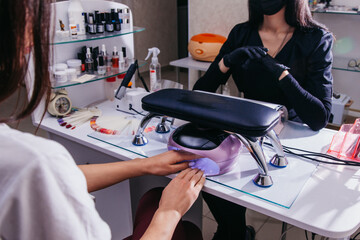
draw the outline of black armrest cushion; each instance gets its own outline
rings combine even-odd
[[[204,92],[200,92],[178,89],[163,89],[148,95],[142,99],[142,108],[146,111],[159,114],[184,120],[203,126],[234,132],[249,137],[259,137],[263,136],[275,126],[279,120],[279,113],[275,110],[269,107],[237,98],[233,98]]]

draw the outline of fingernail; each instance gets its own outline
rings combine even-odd
[[[190,163],[189,161],[189,166],[191,167],[195,165],[195,162],[191,161]]]

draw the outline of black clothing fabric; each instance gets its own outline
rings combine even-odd
[[[246,208],[236,204],[217,197],[206,192],[202,192],[203,199],[206,201],[210,210],[218,224],[217,230],[212,240],[234,240],[232,239],[246,240],[246,223],[245,216]]]
[[[253,28],[252,28],[248,22],[236,25],[230,33],[227,40],[223,45],[218,55],[206,73],[195,83],[194,90],[201,90],[215,92],[221,84],[225,84],[231,74],[239,91],[244,93],[245,98],[280,104],[286,106],[289,112],[289,120],[306,123],[313,130],[319,130],[327,124],[330,116],[331,108],[332,86],[332,77],[331,70],[333,57],[331,51],[333,43],[333,38],[332,34],[321,29],[304,29],[296,28],[291,38],[274,58],[277,62],[290,68],[287,76],[280,81],[273,76],[265,66],[259,61],[255,59],[248,59],[243,65],[239,64],[232,68],[225,74],[220,71],[218,64],[223,56],[238,48],[246,46],[257,46],[264,47],[257,29]]]

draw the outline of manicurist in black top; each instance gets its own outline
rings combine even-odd
[[[303,26],[291,19],[295,12],[287,13],[288,6],[300,2],[306,4],[304,0],[288,0],[285,8],[273,15],[261,15],[265,21],[252,20],[252,13],[258,16],[259,12],[251,13],[251,7],[256,8],[263,2],[278,2],[274,1],[250,0],[250,21],[235,26],[230,33],[219,54],[204,76],[196,82],[194,89],[215,92],[220,84],[225,84],[231,74],[239,91],[244,93],[245,98],[253,99],[285,105],[289,112],[289,120],[306,123],[313,130],[318,130],[324,127],[328,122],[331,110],[332,82],[332,76],[331,72],[333,35],[320,25],[310,21],[308,26]],[[275,15],[283,15],[288,14],[291,21],[279,21]],[[271,20],[266,22],[267,18],[274,19],[274,27]],[[308,11],[308,6],[304,7],[303,11]],[[221,67],[226,68],[223,72]]]
[[[332,78],[331,69],[333,60],[332,55],[333,35],[322,25],[313,20],[309,9],[307,0],[249,0],[249,21],[235,26],[230,33],[220,52],[203,77],[196,82],[193,90],[201,90],[215,92],[220,85],[225,84],[231,74],[239,91],[244,93],[245,98],[280,104],[286,106],[289,112],[289,120],[305,123],[313,130],[319,130],[327,125],[330,116],[332,91]],[[203,192],[204,198],[218,223],[218,228],[213,239],[253,239],[254,235],[245,224],[245,208]]]

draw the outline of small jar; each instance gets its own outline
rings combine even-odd
[[[54,64],[53,69],[54,72],[59,71],[64,71],[68,68],[67,64],[63,63],[56,63],[58,64]]]
[[[56,83],[63,83],[67,81],[67,73],[64,71],[55,71],[54,74],[55,79]]]
[[[72,68],[69,68],[65,70],[65,71],[67,75],[67,81],[72,81],[76,79],[77,77],[76,69]]]
[[[69,59],[68,61],[67,59],[67,64],[69,68],[73,68],[76,69],[76,74],[79,75],[81,74],[82,70],[82,63],[80,59]]]

